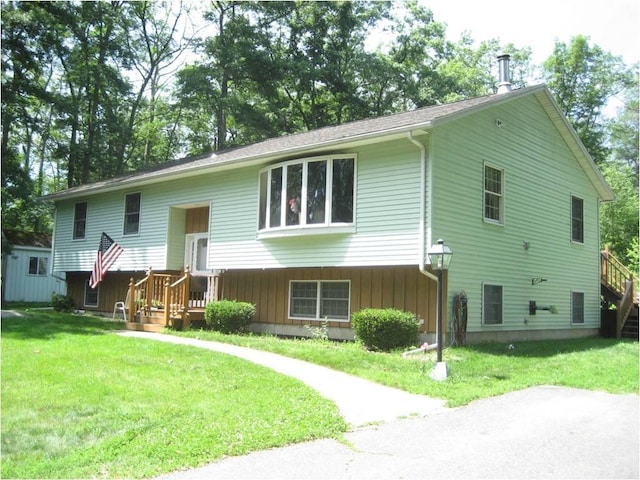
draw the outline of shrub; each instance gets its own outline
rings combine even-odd
[[[392,349],[414,345],[418,342],[419,330],[419,323],[414,314],[391,308],[383,309],[376,309],[370,308],[355,312],[352,316],[352,323],[356,337],[370,350],[377,350],[388,351]]]
[[[75,310],[75,304],[73,298],[67,295],[54,294],[52,296],[52,304],[54,311],[61,312],[71,312]]]
[[[208,303],[205,308],[205,318],[207,325],[212,329],[224,333],[232,333],[244,331],[252,321],[255,314],[255,306],[246,302],[240,302],[233,300],[222,300],[216,302]]]

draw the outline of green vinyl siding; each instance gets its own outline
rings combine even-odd
[[[259,167],[242,169],[222,174],[215,179],[216,188],[212,190],[212,228],[209,252],[210,264],[219,269],[242,268],[257,268],[394,265],[418,264],[418,240],[420,181],[420,158],[418,149],[405,139],[338,153],[356,154],[355,209],[355,231],[347,233],[302,234],[298,236],[274,238],[258,238]]]
[[[433,212],[433,238],[444,238],[454,253],[449,280],[449,297],[464,289],[468,296],[468,331],[571,328],[570,290],[584,291],[585,327],[599,327],[598,197],[586,175],[534,96],[520,99],[517,103],[482,111],[435,130],[430,148],[434,171]],[[485,162],[504,171],[504,225],[483,222],[483,166]],[[503,285],[503,320],[501,325],[482,325],[482,283]],[[584,199],[584,244],[571,243],[571,194]],[[535,300],[538,305],[554,305],[559,314],[542,311],[530,316],[528,310],[529,300]],[[546,278],[546,282],[532,285],[532,277]],[[496,126],[496,119],[501,119],[501,127]]]

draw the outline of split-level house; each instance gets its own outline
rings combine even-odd
[[[450,340],[455,326],[466,323],[466,341],[575,337],[597,335],[600,324],[600,261],[598,213],[600,202],[613,200],[613,193],[544,84],[513,90],[504,76],[497,94],[270,139],[250,145],[176,161],[157,168],[70,189],[47,196],[56,204],[53,268],[67,273],[68,291],[82,309],[111,312],[116,302],[126,300],[129,328],[145,328],[153,316],[152,303],[166,313],[166,323],[179,317],[197,321],[203,304],[214,299],[233,299],[256,304],[255,330],[285,335],[309,335],[309,326],[327,325],[331,338],[352,338],[351,313],[367,307],[393,307],[417,314],[425,341],[433,340],[436,330],[437,279],[429,262],[428,249],[441,238],[453,252],[452,264],[444,276],[444,326]],[[102,231],[124,249],[96,290],[88,285]],[[187,276],[189,300],[171,292]]]

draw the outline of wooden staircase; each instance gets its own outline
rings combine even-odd
[[[157,332],[161,331],[165,328],[172,328],[180,330],[186,330],[193,326],[203,325],[205,321],[204,314],[206,304],[218,299],[218,276],[207,277],[207,292],[196,292],[191,290],[191,275],[187,267],[182,274],[156,273],[150,268],[146,277],[136,283],[132,277],[130,281],[125,312],[127,329],[140,331]]]
[[[606,302],[616,306],[616,327],[615,332],[617,338],[631,338],[638,339],[638,314],[639,308],[638,285],[639,285],[638,278],[617,259],[606,249],[601,252],[601,293]]]

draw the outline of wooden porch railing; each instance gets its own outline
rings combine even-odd
[[[617,302],[616,327],[616,336],[620,338],[624,324],[629,316],[634,303],[639,303],[636,294],[639,282],[637,277],[606,249],[601,254],[601,282],[607,288],[614,291],[621,299]]]
[[[155,273],[150,267],[147,276],[137,282],[131,277],[127,299],[128,304],[126,311],[127,321],[133,322],[136,315],[149,316],[152,309],[163,310],[165,326],[171,325],[174,320],[180,319],[185,330],[189,327],[189,308],[204,308],[207,303],[218,300],[217,296],[219,276],[209,276],[207,280],[207,290],[203,292],[191,292],[191,276],[188,266],[182,274]]]
[[[172,283],[167,279],[165,280],[164,293],[165,304],[164,313],[165,326],[169,326],[172,321],[178,318],[182,319],[182,329],[189,329],[189,303],[190,281],[191,276],[188,267],[187,267],[183,276]]]

